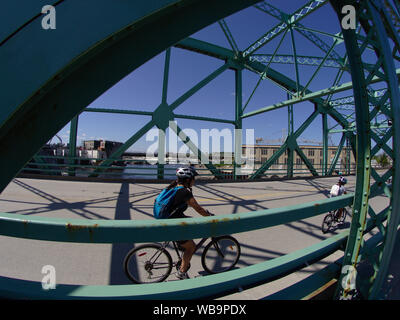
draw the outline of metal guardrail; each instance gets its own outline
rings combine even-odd
[[[75,164],[80,161],[87,162],[101,161],[106,159],[73,157],[49,156],[44,156],[40,155],[35,157],[36,161],[28,163],[19,173],[30,172],[36,174],[62,175],[89,176],[97,170],[101,169],[100,175],[107,177],[114,176],[128,178],[135,176],[157,176],[160,170],[157,163],[149,167],[150,164],[140,165],[144,160],[124,159],[114,159],[113,163],[126,163],[126,166],[116,165],[105,167],[101,167],[97,164]],[[261,176],[287,176],[287,164],[281,163],[276,163],[265,172]],[[225,179],[234,179],[234,172],[233,163],[231,169],[222,164],[213,164],[221,171]],[[305,164],[300,165],[295,165],[293,169],[293,175],[305,175],[310,173]],[[175,167],[168,167],[169,164],[164,164],[162,169],[164,177],[175,177]],[[215,175],[206,168],[196,167],[200,177],[211,177]],[[355,171],[355,165],[351,165],[350,171],[346,168],[339,168],[339,171],[348,174],[353,174]],[[323,174],[323,165],[314,165],[315,170],[322,176]],[[248,176],[252,175],[257,169],[252,170],[246,170]],[[57,161],[57,163],[47,162],[45,161]]]
[[[336,208],[350,205],[355,194],[348,194],[340,197],[321,200],[298,205],[252,212],[187,219],[133,221],[129,220],[105,220],[57,219],[45,217],[29,217],[17,214],[0,213],[0,235],[50,241],[90,243],[106,243],[129,242],[135,243],[174,240],[185,238],[198,238],[243,232],[265,228],[300,220],[321,214]],[[282,276],[323,258],[343,247],[348,235],[348,230],[311,246],[261,263],[221,274],[175,282],[140,285],[81,286],[60,284],[53,290],[43,290],[39,282],[0,277],[0,296],[9,298],[52,299],[185,299],[189,296],[194,299],[222,295],[240,288],[248,288]],[[370,221],[370,226],[375,225]]]
[[[53,290],[43,290],[40,282],[29,281],[5,278],[0,278],[0,295],[9,298],[50,299],[150,299],[164,300],[181,299],[198,299],[225,294],[239,289],[254,286],[301,268],[307,264],[320,259],[338,250],[346,239],[349,232],[345,232],[314,245],[271,260],[247,267],[219,274],[198,278],[153,284],[100,286],[90,285],[86,286],[68,285],[59,285]]]
[[[54,219],[46,217],[28,217],[24,215],[5,213],[0,213],[0,234],[6,236],[51,241],[89,243],[108,243],[129,242],[136,243],[172,240],[178,240],[182,238],[198,238],[231,234],[271,227],[315,216],[327,212],[336,208],[351,205],[354,194],[348,194],[337,198],[325,199],[303,204],[278,208],[234,214],[227,214],[210,217],[203,217],[187,219],[155,220],[96,220],[74,219]]]

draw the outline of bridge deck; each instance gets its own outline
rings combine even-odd
[[[19,178],[13,180],[0,196],[1,212],[61,218],[104,219],[152,219],[152,206],[155,197],[165,185],[152,183],[105,183],[27,179]],[[122,266],[123,258],[132,245],[124,243],[106,244],[92,244],[62,243],[22,239],[0,236],[1,244],[0,253],[3,258],[0,264],[0,275],[15,278],[38,281],[42,280],[42,266],[51,265],[56,268],[56,283],[91,285],[124,284],[130,283],[123,273]],[[336,177],[303,180],[197,184],[192,191],[200,204],[216,214],[237,213],[273,208],[323,199],[328,196],[331,185],[337,181]],[[242,256],[237,267],[243,267],[274,258],[311,245],[342,231],[350,225],[349,217],[343,227],[325,235],[320,230],[323,214],[315,217],[275,227],[235,235],[242,245]],[[225,297],[225,299],[260,299],[301,280],[339,258],[342,254],[338,252],[319,262],[283,278],[261,286]],[[204,276],[200,262],[201,250],[193,258],[192,268],[189,272],[190,277]],[[371,200],[371,204],[377,213],[389,201],[382,195]],[[355,177],[349,177],[348,190],[353,192]],[[389,280],[394,284],[399,278],[395,275]],[[189,208],[186,214],[196,216],[195,212]],[[175,281],[176,277],[172,274],[167,281]],[[391,295],[398,295],[398,291],[391,289]]]

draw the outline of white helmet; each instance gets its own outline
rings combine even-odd
[[[198,174],[194,168],[190,167],[181,167],[176,170],[176,176],[179,178],[191,178],[197,176]]]

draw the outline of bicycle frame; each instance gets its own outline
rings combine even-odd
[[[201,240],[196,244],[194,254],[209,238],[210,240],[210,237],[206,237]],[[182,258],[181,255],[178,245],[176,241],[172,241],[173,245],[173,246],[178,257],[180,259]],[[162,244],[162,248],[164,249],[168,246],[171,241],[167,241]],[[217,250],[223,257],[223,255],[220,251],[218,247]],[[214,237],[211,237],[211,241],[213,241]]]
[[[136,283],[158,282],[166,280],[170,274],[173,266],[178,269],[182,261],[183,254],[179,251],[182,251],[177,241],[172,241],[172,245],[176,253],[178,260],[173,259],[170,251],[168,247],[172,240],[159,243],[145,244],[132,249],[129,251],[124,260],[124,270],[129,279]],[[201,239],[195,246],[194,253],[209,239],[211,240],[206,244],[201,257],[201,263],[205,271],[211,274],[230,270],[235,266],[239,259],[240,255],[240,245],[237,240],[230,236],[221,236],[217,237],[208,237]],[[147,273],[147,279],[142,282],[140,273],[137,268],[132,269],[133,273],[130,272],[129,262],[132,257],[140,258],[141,269],[144,267],[144,277]],[[214,265],[210,265],[205,261],[215,261],[210,259],[222,259],[221,263],[227,262],[229,264],[216,269]],[[223,260],[228,256],[234,254],[234,259],[228,260]],[[139,260],[132,260],[137,266]],[[153,272],[154,270],[157,274],[153,279]],[[157,269],[161,270],[162,274],[158,275],[159,271]],[[162,259],[158,261],[161,255],[163,255]],[[225,243],[223,240],[229,240]],[[219,244],[222,238],[221,245]],[[233,250],[233,247],[238,248]]]

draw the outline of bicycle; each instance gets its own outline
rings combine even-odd
[[[171,273],[174,266],[178,271],[182,260],[181,250],[177,242],[172,241],[173,246],[178,257],[177,261],[173,262],[171,255],[167,250],[167,247],[171,241],[167,241],[161,244],[157,243],[148,244],[144,244],[130,250],[124,260],[124,271],[128,278],[133,282],[138,284],[145,283],[150,283],[161,282],[167,279]],[[201,258],[202,266],[207,273],[212,274],[228,271],[234,268],[240,257],[241,250],[239,242],[231,236],[226,235],[218,237],[211,237],[211,241],[204,248]],[[202,239],[196,246],[195,253],[208,239],[208,237]]]
[[[334,209],[336,210],[331,211],[325,216],[323,220],[321,229],[324,234],[328,232],[334,225],[339,224],[343,224],[347,216],[348,212],[346,208],[343,208],[341,216],[339,220],[338,215],[339,209]]]

